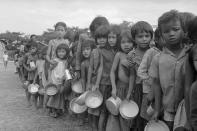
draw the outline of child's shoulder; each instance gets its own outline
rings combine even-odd
[[[157,54],[161,52],[158,48],[154,47],[153,47],[149,49],[145,52],[145,55],[153,55]]]
[[[131,50],[128,54],[128,56],[134,56],[136,54],[136,50],[135,49]]]
[[[119,52],[116,53],[115,57],[118,57],[125,56],[125,54],[119,51]]]
[[[153,57],[153,61],[157,62],[158,63],[160,59],[160,57],[161,57],[163,53],[161,52],[160,52],[154,56]]]
[[[98,48],[94,48],[96,49],[93,49],[91,53],[94,54],[98,54],[99,53],[99,49]]]
[[[162,52],[156,47],[151,47],[151,48],[146,51],[148,52]]]

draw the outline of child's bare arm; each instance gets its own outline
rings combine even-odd
[[[162,95],[162,91],[159,79],[160,78],[159,73],[159,60],[160,56],[159,54],[155,56],[154,57],[151,63],[151,65],[149,70],[149,74],[152,80],[152,85],[151,85],[153,89],[154,93],[155,101],[155,111],[152,117],[152,119],[158,120],[159,112],[160,114],[161,103]]]
[[[128,101],[132,93],[133,89],[135,85],[135,82],[137,74],[134,68],[132,66],[130,70],[129,83],[129,89],[126,97]]]
[[[54,64],[56,63],[52,60],[50,58],[51,53],[52,49],[52,44],[50,40],[47,51],[46,59],[50,64]]]
[[[35,85],[38,75],[38,71],[36,67],[36,70],[33,82]]]
[[[155,78],[153,78],[153,81],[152,86],[153,90],[155,93],[154,92],[155,98],[155,112],[153,116],[153,119],[157,120],[161,109],[161,105],[162,91],[160,85],[159,79]]]
[[[80,67],[81,57],[81,43],[80,40],[77,46],[76,60],[76,71],[80,71]]]
[[[81,65],[81,77],[83,90],[85,91],[86,87],[86,76],[87,78],[85,71],[85,64],[83,62]]]
[[[96,81],[95,88],[99,88],[99,85],[102,77],[103,67],[103,58],[104,57],[100,56],[100,65],[98,70],[97,77]]]
[[[23,62],[23,66],[27,71],[31,71],[31,69],[24,63]]]
[[[50,59],[51,49],[51,45],[49,41],[49,45],[47,51],[46,59],[50,64]]]
[[[117,71],[117,69],[119,64],[120,58],[120,53],[117,53],[115,56],[111,70],[110,75],[111,82],[112,86],[112,96],[115,97],[116,97],[116,80],[115,82],[116,79],[115,73],[116,74],[115,72]]]
[[[91,54],[90,59],[90,64],[88,70],[87,84],[87,89],[90,90],[91,86],[90,88],[91,84],[90,86],[91,82],[91,80],[93,69],[93,54]]]

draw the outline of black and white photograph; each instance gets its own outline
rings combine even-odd
[[[0,0],[0,131],[197,131],[197,0]]]

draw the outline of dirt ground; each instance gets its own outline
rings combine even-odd
[[[15,68],[13,63],[8,63],[8,68],[5,72],[5,70],[2,63],[0,63],[0,95],[0,131],[90,131],[90,126],[89,128],[88,124],[83,125],[79,125],[79,119],[70,115],[66,114],[65,115],[60,117],[61,118],[52,118],[43,113],[42,110],[37,110],[32,107],[27,107],[24,90],[22,89],[21,84],[17,75],[18,74],[14,74]]]

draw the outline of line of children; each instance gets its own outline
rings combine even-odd
[[[119,115],[118,120],[121,131],[127,131],[132,130],[139,131],[143,131],[148,121],[153,119],[157,121],[162,114],[162,120],[166,122],[171,131],[173,130],[175,116],[180,102],[187,96],[189,108],[186,108],[188,120],[195,131],[196,127],[195,122],[196,118],[195,114],[195,77],[196,73],[195,64],[195,46],[189,51],[190,59],[190,68],[185,67],[188,49],[183,47],[184,29],[187,27],[188,36],[195,45],[196,41],[196,30],[192,30],[196,25],[196,17],[189,27],[186,23],[184,26],[179,12],[173,10],[163,14],[158,21],[158,28],[153,34],[153,29],[150,24],[144,21],[140,21],[134,24],[131,29],[122,31],[117,25],[110,25],[105,17],[100,17],[92,22],[91,27],[93,39],[86,35],[79,35],[80,40],[71,46],[68,41],[63,38],[67,30],[65,23],[60,22],[55,25],[56,39],[50,41],[46,54],[46,58],[43,50],[37,55],[37,48],[34,46],[31,47],[29,52],[25,55],[23,66],[28,73],[23,73],[23,79],[27,80],[31,83],[38,83],[44,89],[50,84],[54,84],[58,87],[58,92],[55,96],[50,97],[40,91],[39,95],[32,95],[35,108],[39,100],[39,106],[43,106],[50,109],[50,116],[57,117],[60,113],[65,111],[65,102],[70,92],[67,95],[66,91],[69,90],[72,82],[65,80],[64,73],[64,69],[71,69],[76,80],[81,79],[82,85],[84,91],[100,91],[103,96],[103,103],[98,109],[88,109],[89,119],[93,130],[106,131],[106,124],[109,114],[105,105],[105,101],[110,97],[118,97],[124,100],[134,100],[139,106],[140,112],[136,118],[132,121],[126,120]],[[150,105],[154,108],[153,116],[148,114],[147,110]],[[30,105],[30,93],[26,90],[27,99]],[[155,47],[149,44],[155,39]],[[186,88],[187,81],[189,83]],[[189,74],[185,76],[186,72]],[[190,99],[188,96],[191,94]],[[188,79],[191,78],[193,81]]]

